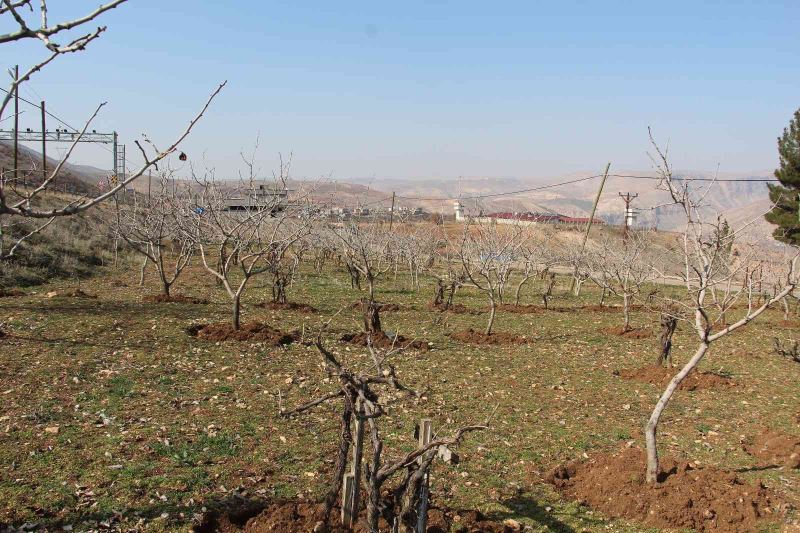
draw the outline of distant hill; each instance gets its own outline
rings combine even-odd
[[[65,184],[69,192],[73,192],[81,194],[90,193],[101,180],[107,177],[109,173],[91,166],[75,165],[67,163],[62,169],[55,181],[55,188],[63,192]],[[29,179],[37,183],[41,182],[41,153],[20,144],[18,159],[21,178],[23,172],[28,174]],[[0,168],[7,169],[14,169],[13,145],[10,141],[0,141]],[[59,161],[48,157],[47,162],[48,170],[52,171],[58,165]]]
[[[589,179],[568,185],[517,194],[484,198],[477,200],[462,200],[472,196],[504,193],[539,187],[549,184],[586,178],[591,174],[575,174],[551,180],[529,180],[514,178],[482,178],[407,180],[358,179],[353,181],[369,182],[370,197],[388,196],[394,190],[401,205],[420,206],[436,212],[452,213],[452,200],[442,200],[438,198],[460,198],[471,213],[505,211],[520,212],[527,211],[540,212],[553,211],[572,216],[588,216],[600,183],[600,179]],[[627,192],[638,194],[632,205],[638,209],[637,225],[668,230],[676,230],[683,220],[682,215],[672,206],[667,192],[657,188],[657,179],[632,179],[612,176],[608,179],[598,206],[598,216],[611,224],[622,224],[624,204],[618,194]],[[772,227],[761,217],[770,207],[766,183],[762,182],[724,181],[698,182],[694,183],[698,192],[709,189],[704,201],[706,206],[704,213],[706,217],[724,216],[735,228],[752,221],[750,234],[760,237],[771,235]],[[721,179],[763,179],[772,177],[765,173],[733,173],[717,176]],[[676,172],[676,178],[712,178],[712,174],[701,172]],[[614,174],[633,176],[655,177],[654,171],[614,171]]]
[[[421,207],[430,212],[453,214],[453,200],[460,198],[470,212],[556,212],[567,215],[585,217],[589,214],[600,179],[589,179],[568,185],[531,191],[512,195],[492,196],[478,200],[463,200],[472,196],[493,195],[535,188],[554,183],[589,178],[591,173],[567,175],[550,180],[504,177],[500,178],[476,177],[456,179],[434,178],[346,178],[340,181],[324,180],[318,182],[291,181],[288,186],[295,190],[312,187],[314,201],[334,206],[350,207],[389,208],[393,191],[396,195],[396,207]],[[721,181],[717,182],[695,182],[698,190],[710,189],[705,196],[705,217],[724,216],[734,228],[750,223],[748,234],[758,238],[770,236],[773,228],[761,216],[770,208],[765,182]],[[633,204],[639,211],[637,225],[668,230],[678,229],[683,217],[670,204],[669,194],[656,188],[657,181],[650,179],[634,179],[610,176],[598,206],[598,216],[611,224],[622,224],[624,204],[617,193],[630,192],[638,195]],[[91,166],[69,164],[63,170],[57,181],[60,190],[65,183],[86,193],[109,173]],[[21,168],[38,168],[41,156],[35,151],[21,146]],[[754,173],[728,173],[718,178],[739,180],[772,178],[767,172]],[[0,167],[12,168],[11,145],[3,141],[0,145]],[[654,171],[614,170],[614,174],[633,176],[655,177]],[[712,178],[709,172],[675,172],[678,178]],[[147,176],[131,184],[139,193],[147,190]],[[49,158],[48,167],[53,168],[58,162]]]

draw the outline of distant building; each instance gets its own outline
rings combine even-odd
[[[268,185],[260,184],[248,189],[240,189],[236,196],[224,199],[224,210],[229,211],[245,211],[269,209],[274,212],[278,212],[284,210],[288,204],[288,196],[289,190],[277,188]]]
[[[485,216],[488,218],[498,220],[504,220],[531,223],[560,224],[573,224],[577,225],[589,223],[589,217],[574,217],[563,215],[556,213],[537,213],[527,212],[523,213],[501,212],[499,213],[492,213]],[[593,224],[603,225],[605,221],[595,218]]]

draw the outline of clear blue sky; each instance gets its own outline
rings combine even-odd
[[[676,167],[741,171],[772,169],[777,162],[775,139],[800,103],[800,1],[551,2],[417,1],[397,2],[131,0],[102,19],[109,31],[85,52],[64,58],[33,80],[22,96],[47,100],[50,108],[76,126],[101,100],[110,102],[95,128],[119,130],[134,160],[133,138],[145,132],[164,144],[181,128],[219,81],[227,79],[229,85],[184,148],[195,161],[204,156],[223,175],[238,168],[238,154],[260,136],[260,164],[266,171],[275,167],[277,153],[293,151],[295,176],[365,177],[492,176],[545,177],[601,168],[609,160],[619,169],[648,169],[646,126],[651,125],[659,139],[670,139]],[[0,46],[2,65],[28,65],[45,55],[41,46],[30,44]],[[99,0],[50,0],[51,18],[90,11]],[[82,149],[80,162],[109,167],[111,158],[103,151]],[[30,109],[21,126],[37,127],[38,115]]]

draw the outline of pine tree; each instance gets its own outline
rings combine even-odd
[[[780,167],[774,171],[775,177],[779,180],[780,185],[769,185],[769,196],[775,207],[765,217],[768,222],[778,225],[773,234],[777,240],[796,246],[800,246],[800,203],[797,199],[800,195],[800,109],[797,109],[788,127],[784,129],[782,136],[778,138],[778,147],[780,162]]]

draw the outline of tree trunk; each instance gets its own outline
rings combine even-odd
[[[140,268],[140,273],[139,286],[142,287],[144,286],[146,269],[147,265],[149,261],[149,258],[145,256],[145,258]]]
[[[341,418],[341,429],[339,447],[337,455],[333,481],[325,497],[325,507],[324,522],[328,522],[330,514],[338,498],[342,483],[342,479],[346,469],[348,456],[352,442],[351,423],[352,411],[347,400]]]
[[[585,281],[585,279],[577,278],[575,287],[574,294],[576,297],[580,297],[582,289],[582,286]]]
[[[286,291],[287,279],[279,274],[276,274],[273,279],[272,292],[272,303],[284,304],[287,302]]]
[[[448,296],[444,306],[445,310],[449,309],[452,306],[455,294],[458,287],[458,281],[451,281],[448,290]]]
[[[661,325],[662,331],[660,339],[661,347],[658,359],[658,364],[665,367],[671,368],[672,364],[671,352],[672,344],[672,338],[677,326],[677,318],[665,313],[661,315]]]
[[[445,286],[442,280],[437,280],[437,286],[434,298],[432,304],[433,307],[438,307],[442,305],[444,300],[444,296]]]
[[[491,307],[490,312],[489,320],[485,331],[485,335],[489,335],[491,334],[496,312],[496,303],[494,299],[490,298]]]
[[[626,332],[630,330],[630,309],[629,311],[630,303],[629,305],[630,299],[629,295],[626,292],[623,296],[623,314],[624,320],[623,331]]]
[[[372,300],[362,300],[362,306],[364,314],[364,322],[365,332],[370,333],[382,333],[382,326],[379,314],[380,305]]]
[[[169,299],[170,295],[171,284],[162,273],[161,279],[162,283],[162,293]]]
[[[645,427],[645,436],[647,452],[647,464],[646,479],[648,483],[654,483],[658,480],[659,468],[659,464],[656,440],[657,430],[660,418],[663,412],[675,391],[690,372],[695,368],[705,355],[709,347],[708,341],[703,340],[694,355],[689,361],[672,379],[660,397]]]
[[[519,305],[522,287],[526,284],[529,279],[529,276],[525,276],[520,282],[517,286],[515,290],[515,305]]]
[[[232,313],[233,313],[232,318],[232,325],[235,330],[240,330],[240,310],[241,306],[240,301],[240,294],[237,293],[233,298]]]

